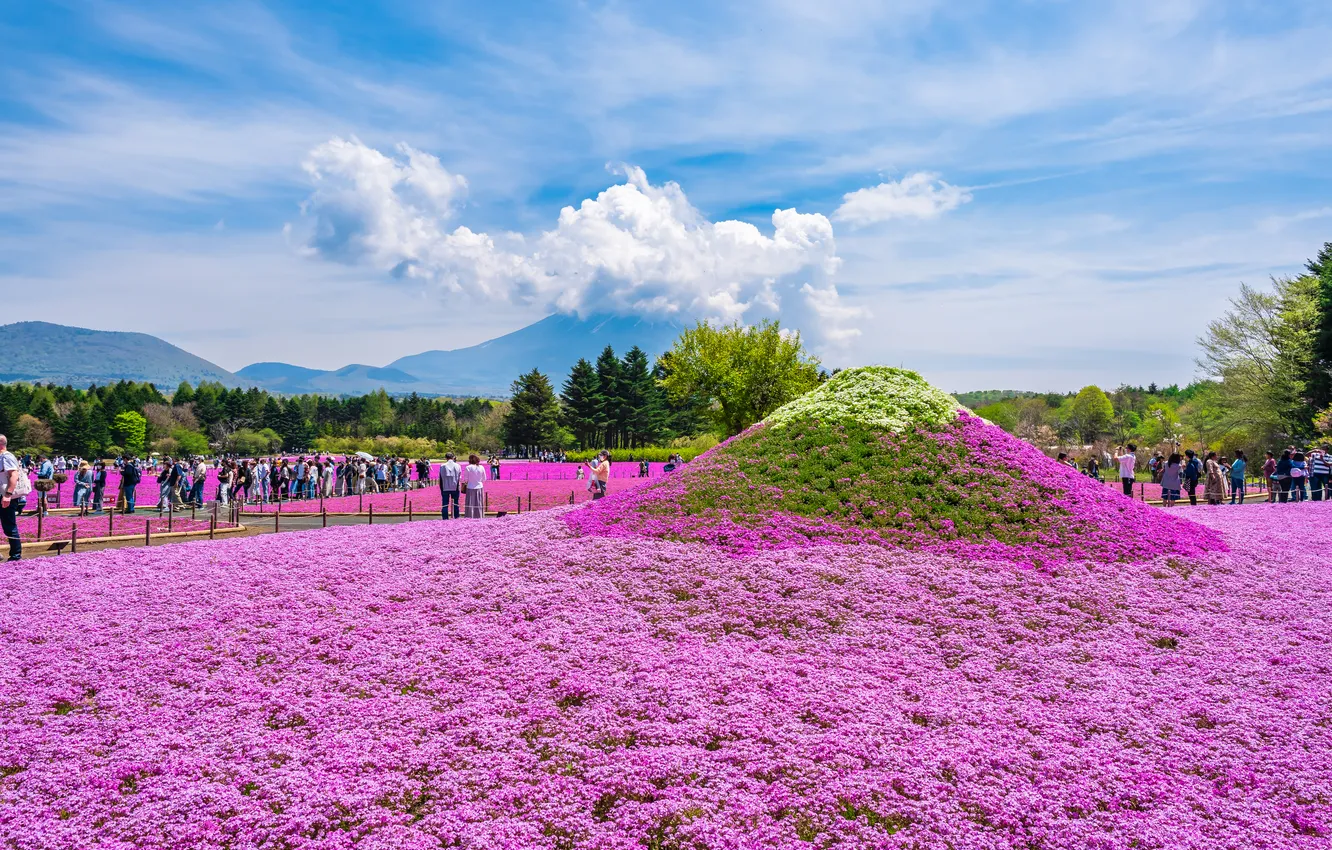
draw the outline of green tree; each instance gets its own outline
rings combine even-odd
[[[94,441],[92,424],[89,414],[89,407],[86,401],[79,399],[72,403],[66,415],[55,424],[55,449],[84,457],[89,457],[97,454],[102,447]]]
[[[584,449],[594,447],[597,442],[600,405],[600,387],[594,367],[585,359],[580,358],[572,368],[563,386],[561,396],[562,407],[561,412],[561,422],[571,433],[578,447]]]
[[[201,433],[184,428],[176,428],[171,431],[170,437],[176,441],[177,451],[185,455],[205,455],[209,453],[210,447],[207,438]]]
[[[622,415],[623,403],[620,384],[621,364],[612,347],[607,345],[598,357],[595,367],[599,392],[598,397],[599,405],[597,421],[603,447],[616,449],[620,444],[620,436],[622,432]]]
[[[761,419],[781,405],[814,388],[819,382],[819,361],[805,351],[798,333],[784,334],[777,322],[765,321],[759,325],[748,327],[739,324],[717,327],[702,323],[685,330],[663,357],[665,390],[675,399],[695,398],[704,401],[717,430],[725,436],[732,435]]]
[[[655,379],[646,353],[635,345],[626,355],[621,365],[621,393],[623,433],[626,447],[635,448],[657,443],[666,432],[667,411],[663,392]]]
[[[195,395],[194,389],[188,381],[182,380],[173,394],[171,402],[173,406],[178,406],[188,404],[194,401]]]
[[[1308,271],[1317,281],[1314,303],[1315,312],[1311,366],[1307,381],[1311,406],[1316,410],[1320,410],[1332,403],[1332,242],[1326,242],[1317,256],[1307,264]]]
[[[1072,401],[1068,411],[1067,423],[1085,445],[1094,442],[1101,434],[1109,429],[1114,419],[1114,408],[1109,398],[1098,386],[1090,385],[1081,389]]]
[[[502,421],[500,432],[503,443],[508,446],[528,446],[542,448],[558,447],[566,434],[560,426],[560,410],[558,401],[548,378],[538,370],[534,369],[512,382],[510,408]]]
[[[135,411],[123,411],[114,418],[111,428],[112,434],[117,442],[129,455],[137,455],[142,454],[147,432],[147,423],[143,415]]]
[[[1219,391],[1207,394],[1207,417],[1213,428],[1241,434],[1250,446],[1285,442],[1308,434],[1312,429],[1313,409],[1307,391],[1314,357],[1319,279],[1309,274],[1297,278],[1274,278],[1272,292],[1262,292],[1244,284],[1225,315],[1211,323],[1198,342],[1202,350],[1198,363],[1202,372],[1221,383]]]

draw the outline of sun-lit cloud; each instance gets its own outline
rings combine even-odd
[[[967,190],[940,180],[937,175],[926,172],[916,172],[897,181],[886,181],[872,187],[862,188],[844,195],[842,203],[834,213],[834,218],[855,225],[864,225],[896,219],[933,219],[972,200],[972,195]]]

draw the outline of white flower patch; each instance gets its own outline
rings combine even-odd
[[[894,432],[900,432],[915,426],[941,426],[957,418],[960,406],[954,398],[934,387],[913,371],[883,366],[866,366],[842,371],[819,387],[774,411],[765,421],[770,427],[780,428],[789,424],[814,420],[826,422],[855,422]]]

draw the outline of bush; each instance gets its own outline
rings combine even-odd
[[[445,452],[466,453],[466,448],[452,443],[440,443],[426,438],[394,437],[377,436],[373,438],[341,437],[324,437],[316,439],[313,444],[313,451],[324,454],[343,455],[363,451],[379,457],[393,456],[414,458],[427,457],[442,457]]]
[[[667,462],[671,455],[678,455],[684,460],[689,461],[703,453],[708,448],[686,447],[664,447],[653,446],[628,449],[618,449],[610,450],[613,462],[636,462],[645,460],[649,462]],[[601,449],[591,449],[566,452],[568,461],[581,463],[591,461],[600,453]]]
[[[210,447],[207,438],[199,432],[180,427],[173,429],[170,436],[177,444],[179,452],[189,455],[205,455],[209,453]]]
[[[248,429],[241,429],[231,434],[223,442],[223,450],[247,457],[270,454],[279,450],[282,444],[282,438],[272,429],[266,428],[259,431]]]

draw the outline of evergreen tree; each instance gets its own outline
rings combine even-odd
[[[606,448],[618,448],[623,430],[623,405],[620,382],[621,365],[612,347],[607,345],[599,356],[595,366],[599,390],[599,400],[597,422],[602,446]]]
[[[173,406],[178,406],[190,403],[194,400],[195,394],[194,389],[188,381],[182,380],[176,390],[172,397],[172,402]]]
[[[1316,309],[1317,313],[1314,328],[1312,368],[1306,382],[1312,409],[1321,410],[1332,404],[1332,241],[1324,244],[1317,257],[1307,264],[1308,271],[1317,278]]]
[[[73,401],[67,415],[55,422],[55,450],[86,457],[96,454],[101,448],[92,444],[90,422],[87,402],[81,399]]]
[[[652,373],[646,353],[635,345],[626,355],[621,366],[621,382],[622,418],[626,445],[631,448],[654,444],[660,440],[665,430],[666,411],[662,393]]]
[[[511,390],[510,410],[504,417],[501,427],[501,437],[507,446],[528,446],[540,448],[555,448],[563,441],[560,425],[560,408],[554,391],[547,377],[535,368],[513,382]]]
[[[600,387],[596,372],[591,363],[581,357],[572,368],[569,376],[562,387],[562,423],[572,434],[579,449],[594,447],[597,441],[600,400]]]

